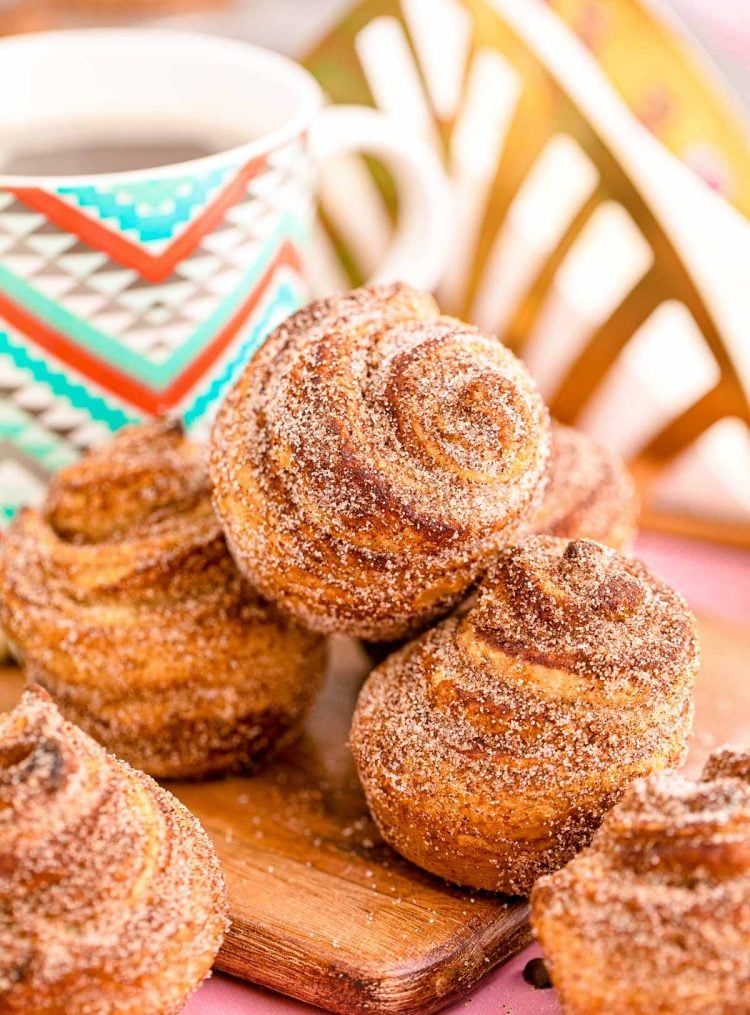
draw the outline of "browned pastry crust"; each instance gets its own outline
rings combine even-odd
[[[664,772],[636,782],[607,817],[589,848],[562,870],[540,881],[532,894],[532,917],[564,1012],[571,1015],[745,1015],[750,1009],[750,752],[725,749],[711,756],[699,783],[676,772]]]
[[[207,482],[197,448],[185,439],[178,424],[161,421],[122,431],[111,443],[60,474],[52,482],[44,511],[23,511],[8,531],[0,558],[0,578],[6,590],[0,602],[0,619],[19,652],[29,677],[50,690],[64,714],[119,756],[159,777],[191,777],[246,767],[288,739],[298,727],[317,690],[324,664],[324,639],[306,631],[261,600],[236,570],[211,506]]]
[[[535,537],[505,551],[479,588],[475,604],[462,616],[450,618],[392,656],[371,674],[362,690],[353,721],[351,744],[370,807],[386,840],[407,858],[448,880],[481,888],[525,895],[539,875],[560,867],[585,845],[604,814],[632,779],[681,760],[692,718],[691,688],[699,660],[694,621],[682,598],[650,574],[644,565],[591,541]]]
[[[399,639],[449,611],[486,566],[487,559],[512,536],[536,505],[548,452],[548,418],[536,388],[521,363],[495,339],[440,313],[432,297],[395,284],[363,289],[314,303],[287,320],[256,354],[220,410],[212,437],[211,469],[215,503],[237,562],[262,594],[315,629],[382,641]]]
[[[553,421],[547,486],[541,503],[529,526],[530,532],[570,538],[589,538],[623,551],[629,550],[636,535],[639,510],[639,503],[634,482],[625,465],[619,458],[584,434]]]
[[[223,877],[213,847],[196,819],[171,795],[146,776],[113,757],[72,724],[65,721],[42,689],[31,687],[13,712],[0,717],[0,1012],[25,1015],[173,1015],[208,974],[228,923]]]

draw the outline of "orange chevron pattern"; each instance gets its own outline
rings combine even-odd
[[[135,270],[146,280],[154,283],[164,281],[182,259],[195,250],[205,235],[217,227],[230,207],[239,199],[250,181],[266,169],[267,161],[265,156],[249,161],[232,179],[211,204],[161,253],[155,256],[120,233],[114,232],[48,191],[37,188],[9,188],[9,192],[20,202],[43,215],[62,229],[75,235],[90,246],[102,251],[123,266]]]
[[[201,379],[227,348],[241,327],[249,318],[271,285],[278,270],[285,266],[300,274],[302,270],[301,257],[297,248],[288,240],[281,245],[259,280],[233,317],[180,375],[175,378],[165,390],[155,391],[95,356],[89,354],[58,331],[34,317],[23,308],[0,293],[0,317],[34,341],[34,343],[60,360],[74,366],[77,371],[147,414],[156,415],[174,408],[197,381]]]

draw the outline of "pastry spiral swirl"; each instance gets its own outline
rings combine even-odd
[[[565,1012],[577,1015],[605,1012],[615,1015],[739,1015],[750,1010],[750,752],[725,749],[711,756],[698,783],[672,770],[636,781],[604,821],[590,846],[564,869],[539,881],[532,895],[533,923],[550,965],[552,978]]]
[[[569,538],[589,538],[623,551],[630,549],[637,530],[639,504],[634,482],[623,462],[614,454],[599,445],[583,433],[555,422],[552,426],[551,451],[548,468],[548,480],[542,501],[528,526],[530,532]]]
[[[9,1015],[175,1015],[209,972],[227,924],[224,882],[213,847],[199,824],[177,800],[148,777],[111,756],[76,727],[65,721],[42,689],[29,688],[13,712],[0,717],[0,1010]]]
[[[459,884],[516,894],[527,893],[538,875],[560,867],[586,843],[606,812],[633,778],[674,763],[682,757],[692,718],[691,688],[699,660],[694,621],[683,600],[640,564],[592,541],[534,537],[504,552],[479,588],[474,605],[461,617],[452,617],[396,653],[371,674],[361,692],[353,721],[351,744],[371,810],[387,842],[416,864]]]
[[[282,324],[255,356],[219,411],[212,437],[211,469],[215,504],[236,561],[262,594],[316,630],[350,634],[374,641],[398,639],[448,611],[478,577],[490,555],[508,540],[532,510],[539,495],[548,451],[548,415],[524,366],[497,340],[440,313],[432,297],[396,284],[364,289],[311,304]]]
[[[29,677],[50,691],[64,714],[120,757],[158,777],[189,777],[247,767],[293,734],[315,694],[324,667],[324,639],[306,631],[261,600],[236,569],[211,506],[207,480],[197,447],[185,438],[178,423],[160,421],[122,431],[112,442],[55,477],[43,511],[24,510],[8,531],[0,556],[0,576],[6,591],[0,602],[0,619],[18,651]]]

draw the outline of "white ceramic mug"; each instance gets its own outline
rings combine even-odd
[[[391,170],[399,195],[399,222],[391,248],[375,276],[380,279],[400,278],[427,289],[436,282],[447,251],[449,207],[446,184],[436,155],[380,113],[361,107],[324,108],[323,95],[310,73],[284,57],[240,42],[191,33],[125,29],[43,33],[0,41],[0,372],[0,511],[7,520],[20,504],[39,499],[48,475],[124,424],[164,412],[181,414],[189,427],[203,427],[236,372],[273,326],[310,297],[304,258],[314,211],[316,170],[323,160],[344,152],[366,151],[380,158]],[[56,158],[99,145],[130,159],[133,147],[210,151],[199,158],[142,168],[83,175],[40,174]]]

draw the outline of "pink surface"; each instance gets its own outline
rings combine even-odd
[[[560,1011],[552,990],[535,990],[523,981],[522,970],[527,961],[541,952],[533,945],[501,967],[489,974],[478,989],[444,1010],[445,1015],[525,1015],[559,1015]],[[217,975],[201,988],[184,1010],[183,1015],[246,1015],[249,1011],[255,1015],[288,1015],[319,1012],[317,1008]]]
[[[691,542],[646,533],[638,541],[637,552],[656,572],[685,594],[696,610],[713,613],[746,625],[750,619],[750,553],[733,550],[709,543]],[[521,973],[527,960],[540,952],[533,946],[490,974],[475,991],[444,1011],[472,1015],[560,1015],[553,992],[535,990],[524,982]],[[201,988],[184,1010],[183,1015],[237,1015],[252,1012],[256,1015],[280,1015],[318,1011],[312,1007],[222,976],[216,976]]]
[[[644,532],[639,538],[635,553],[648,564],[653,570],[685,595],[695,610],[713,614],[746,625],[750,620],[750,552],[738,550],[710,542],[691,541]]]

